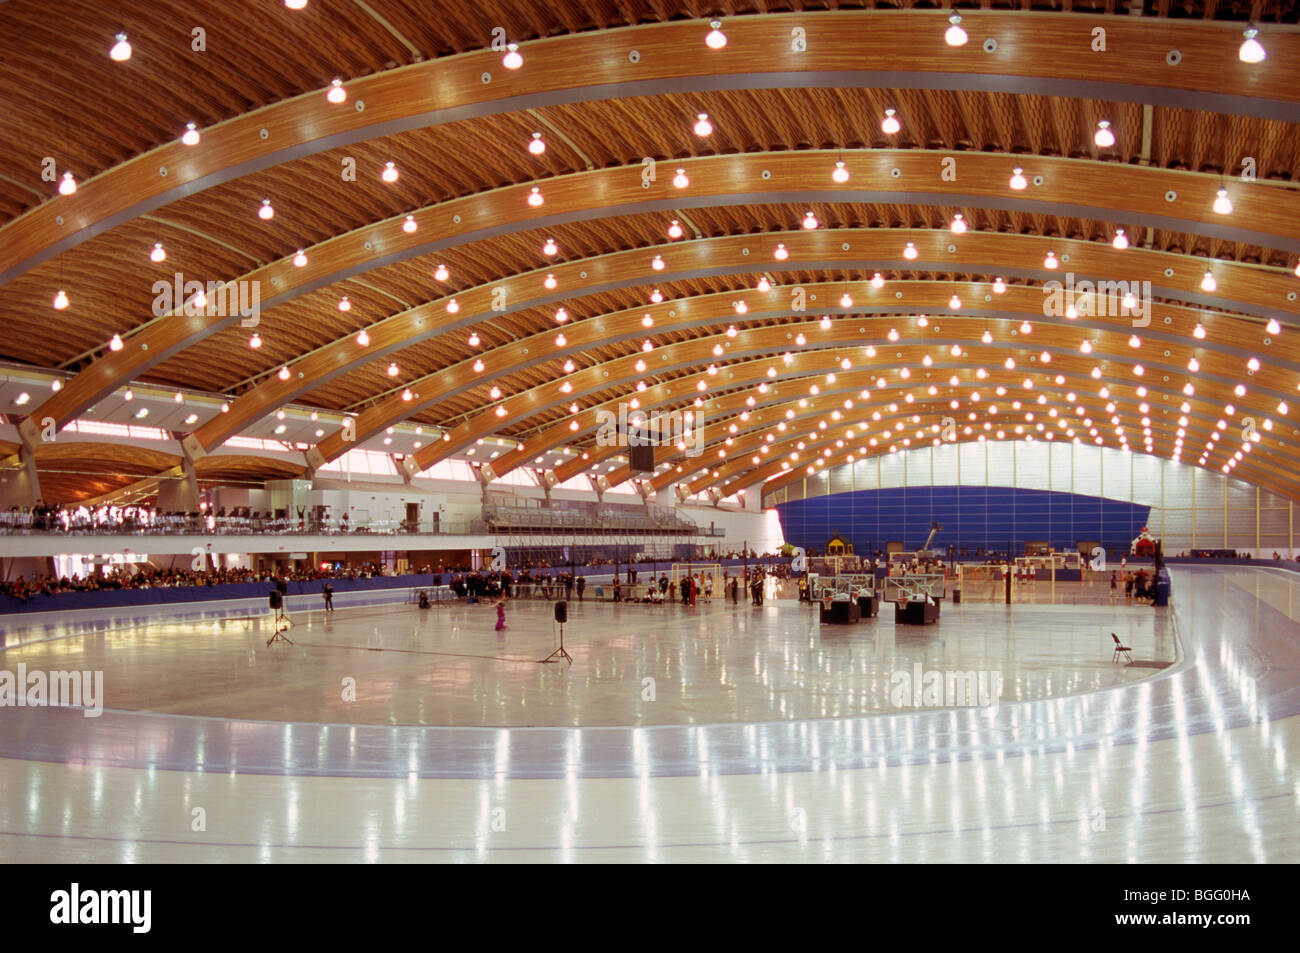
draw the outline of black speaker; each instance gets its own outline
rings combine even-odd
[[[268,593],[269,599],[269,608],[278,610],[282,608],[283,604],[283,595],[278,589],[276,590],[272,590]]]
[[[654,448],[650,445],[629,447],[629,470],[634,473],[653,473],[655,468],[654,457]]]
[[[562,624],[567,623],[567,602],[563,601],[559,601],[554,604],[554,616],[555,622]]]

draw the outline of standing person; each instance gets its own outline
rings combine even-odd
[[[334,611],[333,601],[334,589],[331,584],[326,583],[324,587],[323,592],[326,613]]]
[[[616,573],[613,580],[613,599],[616,603],[621,601],[621,583],[619,575]]]
[[[691,607],[695,607],[697,603],[698,589],[698,584],[696,580],[693,576],[689,576],[689,604]]]
[[[503,594],[495,603],[497,614],[497,619],[495,627],[495,631],[500,632],[506,630],[505,617],[505,597]]]
[[[579,602],[583,602],[583,595],[586,587],[585,576],[578,576],[575,584]]]
[[[738,600],[738,592],[739,586],[737,577],[730,577],[730,594],[733,604],[737,604]]]
[[[1116,604],[1118,593],[1118,582],[1116,573],[1112,571],[1110,579],[1110,601],[1112,605]]]
[[[711,603],[714,585],[712,575],[710,574],[705,576],[704,593],[704,598],[706,603]]]

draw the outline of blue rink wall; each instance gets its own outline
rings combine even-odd
[[[932,521],[944,527],[931,545],[944,553],[950,544],[974,557],[979,549],[1023,553],[1026,541],[1046,541],[1059,551],[1074,549],[1079,541],[1098,540],[1109,549],[1127,550],[1149,520],[1150,506],[1066,492],[983,486],[911,486],[830,494],[776,504],[787,542],[822,552],[828,540],[837,532],[850,541],[861,555],[882,548],[887,541],[902,540],[905,549],[916,549],[924,544]]]

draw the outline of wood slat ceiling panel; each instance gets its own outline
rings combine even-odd
[[[240,253],[191,230],[179,228],[163,216],[145,216],[120,225],[110,236],[99,236],[0,288],[0,309],[7,331],[2,350],[8,359],[44,366],[62,366],[87,350],[105,347],[114,333],[124,333],[153,319],[156,281],[174,282],[174,274],[180,270],[188,280],[214,280],[241,273],[250,263]],[[50,304],[57,290],[66,288],[71,304],[65,311],[55,312]],[[168,255],[163,263],[153,263],[148,256],[155,242],[161,241]],[[50,321],[57,316],[59,334],[49,334]]]
[[[0,88],[7,106],[0,120],[0,140],[5,141],[15,167],[38,173],[43,156],[55,156],[60,173],[67,167],[81,180],[181,135],[188,120],[203,127],[325,85],[336,75],[362,76],[411,59],[402,44],[355,4],[319,2],[296,14],[277,2],[256,5],[257,29],[249,29],[249,8],[216,0],[157,0],[109,5],[96,0],[67,0],[56,5],[34,0],[14,0],[0,5]],[[126,29],[134,54],[126,63],[114,63],[107,55],[115,33]],[[31,196],[2,182],[5,210],[13,215],[32,206]],[[206,51],[193,51],[190,31],[197,26],[206,30]],[[44,195],[54,195],[54,183],[44,183]]]

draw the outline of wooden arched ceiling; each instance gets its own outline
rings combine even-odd
[[[1300,42],[1290,4],[1149,4],[1140,18],[1109,3],[1066,2],[1060,16],[1013,4],[958,5],[972,42],[955,50],[942,42],[947,12],[868,2],[864,9],[773,11],[761,3],[489,3],[469,19],[462,4],[311,0],[304,12],[266,3],[264,27],[250,32],[225,5],[123,2],[112,15],[89,3],[47,7],[19,0],[0,6],[0,81],[14,107],[0,121],[29,177],[0,177],[0,311],[9,329],[3,357],[75,373],[22,427],[33,444],[46,415],[61,425],[130,380],[226,394],[232,409],[184,440],[206,479],[224,476],[207,452],[290,401],[357,414],[363,437],[407,418],[449,433],[415,454],[422,467],[488,433],[525,441],[493,469],[523,466],[548,442],[610,457],[592,444],[589,408],[635,396],[638,379],[668,409],[711,363],[758,375],[805,329],[820,365],[787,376],[827,374],[852,351],[855,371],[890,377],[889,393],[856,402],[855,413],[887,413],[902,388],[896,371],[927,354],[960,382],[916,399],[929,415],[967,415],[977,367],[1006,387],[1044,351],[1053,363],[1034,369],[1035,391],[1062,405],[1073,391],[1095,417],[1098,388],[1109,386],[1131,447],[1142,449],[1141,402],[1152,404],[1153,451],[1166,457],[1180,436],[1191,464],[1214,432],[1225,433],[1207,465],[1218,467],[1241,444],[1216,426],[1226,407],[1276,423],[1233,474],[1292,496],[1300,450],[1281,403],[1297,397],[1300,174]],[[1044,318],[1042,284],[1069,271],[1094,279],[1151,281],[1154,324],[1135,332],[1126,318]],[[189,279],[261,281],[263,306],[255,351],[239,319],[154,313],[155,282],[178,270]],[[682,468],[692,488],[736,485],[765,469]],[[823,296],[804,312],[752,290],[765,273],[785,300],[794,285]],[[768,402],[754,379],[716,388],[760,418]],[[523,70],[505,70],[485,24],[500,25],[526,56]],[[1260,28],[1269,59],[1251,66],[1235,55],[1247,18]],[[44,155],[76,175],[78,192],[64,197],[38,175]],[[714,434],[708,450],[760,448],[765,433]],[[862,358],[892,326],[905,332],[899,358]],[[631,368],[644,337],[672,364],[642,373]],[[306,458],[315,466],[348,449],[332,432]],[[707,19],[723,14],[727,49],[706,49]],[[821,465],[870,448],[835,437]],[[322,91],[334,75],[346,79],[347,104],[327,104]],[[119,29],[135,47],[126,64],[105,55]],[[1013,434],[1021,419],[1004,411],[978,420]],[[1092,137],[1099,119],[1109,120],[1117,144],[1100,148]],[[175,141],[191,120],[203,135],[193,149]],[[186,23],[204,27],[208,50],[194,52]],[[713,355],[729,324],[739,328],[733,351]],[[1094,25],[1106,27],[1107,53],[1088,48]],[[1229,190],[1232,214],[1211,210],[1216,189]],[[879,126],[887,107],[902,121],[897,135]],[[699,138],[690,126],[706,112],[715,132]],[[540,157],[523,148],[536,130],[548,144]],[[74,306],[54,312],[48,302],[63,287]],[[1007,182],[1018,165],[1032,181],[1022,192]],[[1032,344],[1014,336],[1020,320],[1033,321]],[[277,210],[269,223],[254,216],[263,197]],[[830,332],[812,331],[820,313],[836,315]],[[655,179],[642,186],[643,157],[655,159]],[[389,185],[377,173],[391,160],[401,175]],[[947,226],[960,213],[970,230],[955,237]],[[685,236],[670,242],[663,229],[676,218]],[[877,270],[888,280],[883,294],[865,283]],[[831,181],[835,161],[845,162],[849,182]],[[669,183],[679,166],[691,178],[685,190]],[[989,292],[995,274],[1011,285],[1006,295]],[[524,201],[535,186],[546,196],[540,209]],[[806,50],[790,47],[794,27],[806,34]],[[1057,272],[1042,264],[1048,250],[1063,259]],[[167,262],[147,259],[160,240]],[[1110,246],[1122,228],[1132,247]],[[798,227],[810,210],[820,227]],[[355,159],[356,181],[339,174]]]

